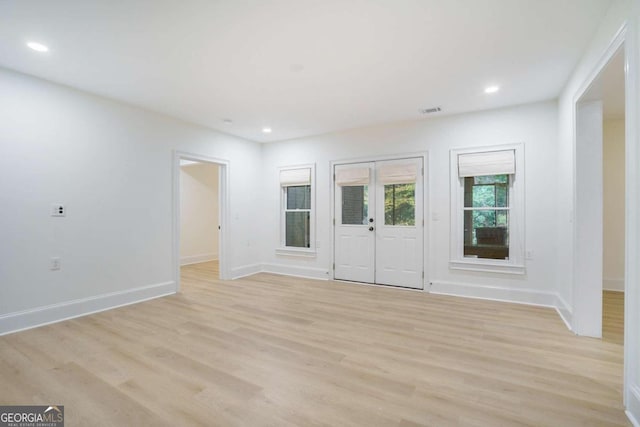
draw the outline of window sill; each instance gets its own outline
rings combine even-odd
[[[315,258],[317,254],[315,249],[303,248],[284,247],[280,247],[275,249],[276,255],[299,257]]]
[[[520,275],[524,275],[526,271],[524,265],[511,264],[504,262],[469,260],[452,260],[450,263],[450,268],[457,270],[475,271],[495,273]]]

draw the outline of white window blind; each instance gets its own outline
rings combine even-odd
[[[402,163],[398,164],[393,164],[381,166],[378,170],[378,181],[383,184],[395,184],[412,183],[416,182],[417,174],[417,165],[414,163]]]
[[[311,185],[311,169],[307,168],[303,168],[301,169],[289,169],[280,171],[280,183],[282,187],[288,186]]]
[[[370,168],[351,168],[349,169],[338,169],[336,172],[336,176],[335,180],[337,185],[342,186],[347,186],[368,185],[370,180]]]
[[[465,177],[510,174],[515,174],[515,150],[504,150],[502,151],[496,151],[462,154],[458,154],[458,173],[459,177]]]

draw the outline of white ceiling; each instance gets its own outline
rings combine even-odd
[[[445,115],[557,98],[612,0],[138,0],[0,0],[0,66],[9,68],[153,110],[256,141],[277,141],[384,122],[417,119],[421,108],[441,106]],[[41,54],[24,46],[29,39],[48,45],[51,51]],[[499,84],[502,90],[488,97],[482,90],[487,84]],[[260,132],[265,125],[274,129],[270,135]]]

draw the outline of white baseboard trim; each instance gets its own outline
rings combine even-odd
[[[328,280],[329,276],[329,272],[325,269],[308,267],[269,263],[264,263],[262,266],[262,271],[264,272],[304,278]]]
[[[609,291],[613,291],[624,292],[624,279],[616,278],[618,279],[610,278],[603,278],[603,289]]]
[[[517,289],[471,284],[467,284],[439,281],[432,281],[430,287],[429,292],[435,294],[439,294],[481,299],[500,301],[523,304],[550,307],[556,308],[556,293],[527,289]]]
[[[232,280],[248,276],[262,272],[262,264],[255,264],[247,265],[234,268],[231,271],[231,276]]]
[[[218,253],[208,253],[206,254],[195,255],[189,256],[185,256],[180,258],[180,265],[182,266],[199,263],[211,261],[218,259]]]
[[[570,331],[574,332],[572,326],[572,309],[560,295],[556,293],[556,300],[555,307],[560,317],[564,322],[567,327]]]
[[[518,289],[479,285],[465,284],[437,281],[431,283],[429,292],[432,293],[498,301],[554,308],[569,330],[573,332],[572,323],[572,309],[561,296],[553,292],[528,289]]]
[[[3,335],[62,321],[95,313],[152,299],[173,294],[176,290],[175,282],[171,281],[163,283],[151,285],[69,301],[17,312],[0,315],[0,336]]]
[[[636,385],[631,385],[630,390],[628,401],[626,403],[626,409],[625,413],[632,424],[636,427],[640,427],[640,388]]]

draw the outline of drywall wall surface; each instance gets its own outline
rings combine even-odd
[[[603,128],[603,176],[604,180],[603,199],[603,286],[606,290],[624,291],[625,243],[625,123],[623,118],[615,120],[605,120]]]
[[[428,152],[426,205],[425,209],[426,233],[426,280],[446,286],[478,286],[484,293],[489,288],[503,288],[500,295],[522,293],[534,294],[554,291],[556,243],[556,166],[557,110],[555,102],[544,102],[519,107],[385,125],[265,145],[263,149],[263,170],[264,220],[273,226],[263,228],[263,258],[271,271],[294,271],[301,275],[329,277],[332,264],[332,228],[331,195],[332,179],[331,162],[353,159],[376,158],[406,154]],[[449,269],[450,218],[450,149],[491,146],[522,142],[525,148],[526,247],[533,255],[527,262],[525,275],[470,272]],[[276,252],[280,242],[280,190],[278,180],[278,167],[308,163],[316,163],[316,202],[317,252],[315,257],[300,257],[281,255]]]
[[[253,201],[245,195],[255,193],[255,183],[259,181],[261,149],[257,144],[130,106],[0,68],[0,197],[5,208],[0,211],[0,321],[7,320],[16,313],[28,315],[51,306],[61,311],[46,318],[74,315],[65,311],[66,304],[83,304],[108,295],[124,295],[139,289],[174,289],[172,270],[173,226],[173,151],[178,150],[229,160],[230,164],[230,211],[229,238],[242,243],[235,246],[227,256],[231,269],[257,263],[259,255],[254,240],[256,226],[249,214],[254,207]],[[51,217],[51,208],[54,203],[63,203],[67,208],[66,217]],[[60,271],[50,271],[51,257],[60,257]],[[18,321],[11,328],[25,327]]]

